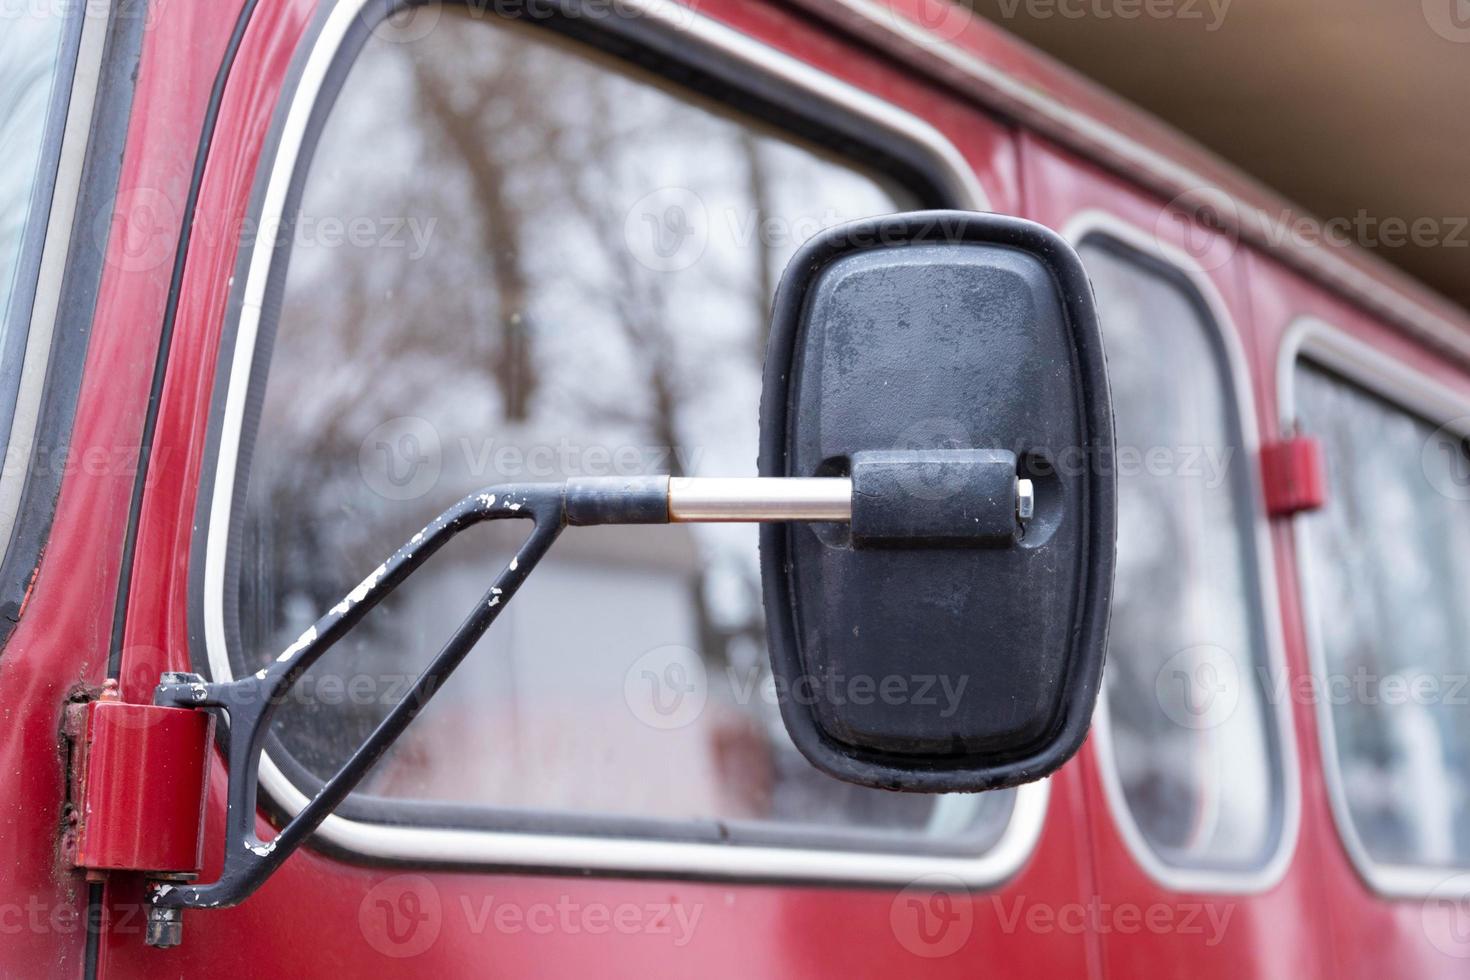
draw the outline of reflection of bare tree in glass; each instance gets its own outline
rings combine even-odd
[[[1465,708],[1448,698],[1395,696],[1390,685],[1405,678],[1434,687],[1436,678],[1463,678],[1470,649],[1470,613],[1462,600],[1470,583],[1461,560],[1470,544],[1470,508],[1461,500],[1434,491],[1436,466],[1450,461],[1424,452],[1433,427],[1339,378],[1303,364],[1296,372],[1297,403],[1306,430],[1322,441],[1328,472],[1328,507],[1303,518],[1309,561],[1310,607],[1324,658],[1328,683],[1339,684],[1330,706],[1345,798],[1357,831],[1375,860],[1435,865],[1463,864],[1470,847],[1470,769],[1461,750],[1470,738]]]
[[[523,227],[526,217],[508,185],[513,162],[504,158],[498,142],[483,131],[484,105],[478,97],[467,107],[457,99],[443,62],[426,58],[411,59],[418,105],[433,125],[435,158],[455,161],[468,174],[472,196],[467,209],[476,216],[483,256],[491,273],[498,310],[499,347],[494,357],[494,373],[501,396],[505,421],[523,422],[527,417],[536,379],[527,307],[529,287],[523,264],[527,259]],[[525,128],[546,127],[549,117],[537,114],[528,100],[524,59],[509,51],[506,56],[488,63],[489,72],[480,71],[474,79],[477,92],[494,92],[497,100],[513,109],[516,120],[525,120]],[[486,58],[473,62],[479,69],[487,67]]]
[[[751,205],[751,218],[756,229],[751,248],[754,272],[753,311],[752,322],[757,326],[753,351],[758,367],[764,363],[769,329],[769,308],[775,289],[775,271],[769,237],[765,228],[765,222],[774,215],[770,197],[770,173],[760,144],[753,131],[741,129],[739,137],[739,148],[747,167],[747,191]]]
[[[895,207],[890,192],[849,167],[702,108],[530,32],[467,24],[412,45],[369,45],[339,99],[314,160],[303,207],[316,216],[412,217],[438,222],[423,262],[387,248],[296,248],[262,415],[263,445],[251,467],[251,536],[242,543],[241,620],[257,631],[260,656],[277,649],[456,493],[501,480],[566,476],[468,467],[461,445],[533,447],[568,437],[601,447],[682,448],[653,465],[674,474],[738,471],[753,464],[755,411],[771,294],[780,264],[796,243],[778,236],[822,207],[851,218]],[[663,739],[658,759],[698,759],[689,806],[720,818],[760,817],[822,823],[922,827],[929,800],[859,790],[818,774],[801,760],[747,673],[749,701],[706,711],[696,752]],[[669,643],[696,645],[721,691],[727,668],[763,670],[764,630],[753,540],[728,527],[670,530],[685,537],[673,553],[626,561],[630,576],[659,591],[660,618],[608,631],[618,650]],[[589,808],[620,801],[635,749],[612,747],[600,781],[577,762],[553,759],[535,787],[524,780],[546,756],[545,733],[569,698],[530,666],[544,624],[536,621],[511,656],[480,664],[479,680],[502,701],[467,720],[448,691],[419,727],[427,746],[493,737],[496,770],[481,783],[452,790],[467,800],[534,804],[555,786],[576,783]],[[440,615],[487,560],[473,545],[451,545],[322,663],[333,673],[406,671],[432,650]],[[427,418],[443,441],[445,472],[430,495],[411,501],[385,501],[367,489],[357,461],[375,426],[397,415]],[[709,207],[710,246],[695,266],[669,273],[642,265],[627,239],[628,215],[642,196],[664,187],[686,187]],[[351,747],[387,706],[348,704],[287,723],[296,756],[319,771]],[[564,551],[549,558],[541,581],[624,565],[622,556],[577,557]],[[575,628],[583,647],[543,651],[579,672],[605,656],[592,629]],[[443,780],[444,760],[409,746],[396,770]],[[685,800],[660,799],[651,811],[681,813]],[[390,792],[416,796],[411,779]]]
[[[582,91],[575,146],[570,145],[563,130],[548,130],[539,167],[555,175],[572,213],[580,217],[589,234],[580,247],[596,255],[611,274],[600,283],[599,303],[612,311],[619,332],[642,366],[644,388],[620,392],[614,400],[590,396],[582,400],[587,416],[618,421],[641,429],[648,445],[668,447],[687,446],[689,433],[683,410],[699,384],[692,370],[680,362],[676,331],[681,314],[673,308],[662,274],[639,265],[624,236],[624,217],[617,200],[608,195],[595,162],[617,158],[629,138],[629,124],[603,87]],[[708,562],[703,562],[691,574],[687,589],[698,632],[698,648],[713,670],[722,670],[730,665],[729,646],[740,637],[762,641],[758,600],[750,606],[754,613],[733,624],[721,623],[709,602]],[[758,285],[753,293],[752,320],[764,333],[766,286]],[[741,132],[739,139],[752,161],[751,190],[757,196],[763,178],[754,168],[756,153],[753,137]],[[667,458],[670,476],[688,476],[683,455],[674,452]],[[487,156],[496,152],[494,140],[461,147]],[[657,130],[658,120],[634,119],[630,124],[644,130]],[[761,272],[770,266],[764,249],[755,250]],[[752,203],[760,213],[759,196]],[[508,82],[513,89],[520,79]]]

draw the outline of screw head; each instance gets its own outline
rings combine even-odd
[[[1021,521],[1026,521],[1034,517],[1035,503],[1035,496],[1033,480],[1025,478],[1019,478],[1016,483],[1016,508],[1017,518]]]
[[[145,939],[146,945],[156,948],[170,948],[178,946],[182,941],[182,910],[175,908],[167,908],[156,906],[150,906],[148,912]]]

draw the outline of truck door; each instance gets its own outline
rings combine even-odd
[[[493,482],[643,473],[753,473],[763,335],[773,284],[790,252],[821,227],[849,218],[928,205],[1019,211],[1017,146],[1007,129],[810,21],[765,3],[530,5],[513,17],[481,4],[407,7],[360,1],[259,0],[240,11],[239,43],[218,98],[158,406],[151,481],[145,497],[128,608],[124,699],[146,702],[161,670],[193,670],[222,680],[258,670],[447,501]],[[816,773],[787,741],[767,667],[753,531],[715,528],[591,529],[569,538],[365,784],[258,893],[238,908],[188,913],[182,946],[153,951],[132,934],[105,937],[104,972],[205,971],[217,976],[306,971],[799,975],[1088,975],[1092,940],[1077,914],[1091,890],[1083,787],[1076,765],[1021,791],[932,798],[858,789]],[[261,830],[300,807],[382,717],[516,540],[493,531],[453,543],[307,675],[280,714],[261,769]],[[206,880],[217,871],[224,782],[217,766],[207,797]],[[189,26],[162,17],[144,57],[167,60]],[[108,900],[116,909],[141,900],[137,884],[114,878]],[[923,697],[961,697],[938,684]]]

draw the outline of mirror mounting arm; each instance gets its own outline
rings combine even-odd
[[[155,691],[154,704],[222,713],[229,723],[227,807],[223,864],[219,880],[204,884],[153,881],[149,887],[148,944],[169,947],[181,941],[182,909],[230,907],[250,896],[356,787],[484,634],[566,526],[708,522],[824,521],[845,523],[880,507],[883,521],[891,521],[907,507],[897,487],[866,491],[855,509],[855,487],[861,487],[869,471],[859,465],[854,478],[671,479],[667,476],[577,479],[561,484],[498,485],[465,497],[417,533],[271,662],[251,675],[214,683],[197,674],[165,673]],[[342,766],[269,842],[256,835],[258,766],[273,714],[308,668],[452,538],[471,527],[498,518],[531,520],[533,529],[481,599],[404,695]],[[891,463],[876,469],[892,481]]]
[[[359,783],[473,647],[567,524],[566,487],[558,484],[497,486],[465,497],[417,533],[270,663],[249,676],[213,683],[196,674],[165,673],[155,691],[155,705],[212,710],[223,714],[229,723],[227,808],[222,869],[218,880],[207,884],[149,883],[147,942],[153,946],[172,946],[181,941],[182,909],[230,907],[252,894]],[[528,519],[534,523],[530,533],[487,592],[404,695],[352,755],[272,840],[263,843],[255,833],[257,784],[260,756],[273,714],[305,671],[454,536],[477,524],[494,519]],[[636,487],[628,494],[636,500],[646,497],[647,488]]]

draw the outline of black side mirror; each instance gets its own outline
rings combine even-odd
[[[821,770],[853,782],[902,791],[979,791],[1036,780],[1055,770],[1079,748],[1089,724],[1102,673],[1113,570],[1116,515],[1112,415],[1104,355],[1089,282],[1074,249],[1049,229],[1014,217],[932,210],[845,223],[807,242],[790,262],[776,294],[762,400],[760,473],[767,477],[849,477],[853,483],[851,523],[774,523],[762,527],[761,556],[771,655],[785,723],[799,749]]]

